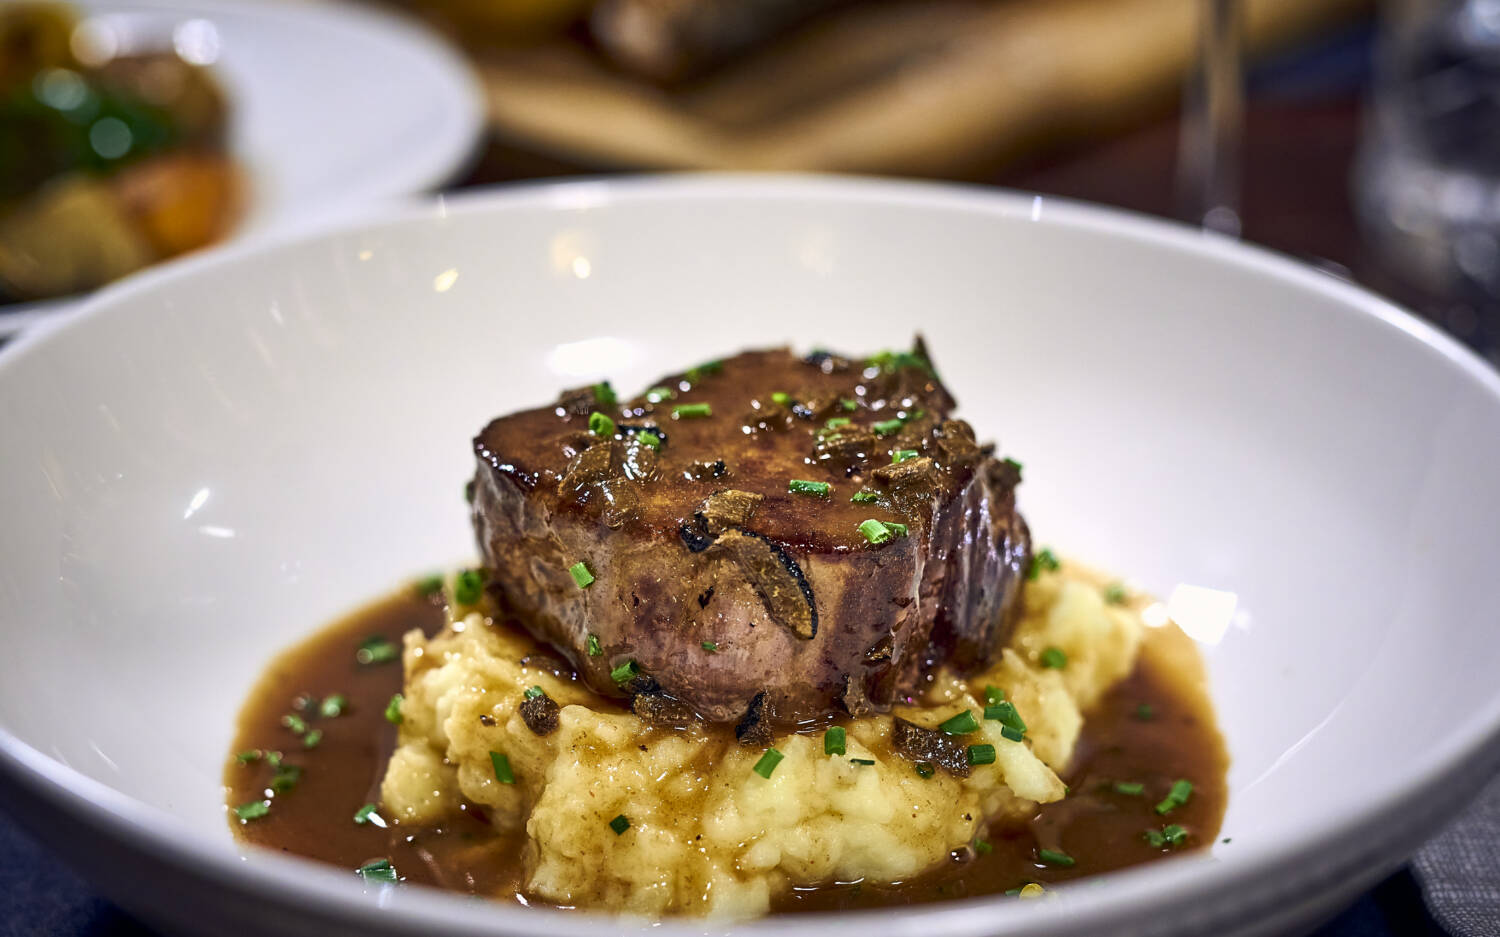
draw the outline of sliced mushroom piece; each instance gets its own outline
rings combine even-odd
[[[702,518],[708,533],[717,536],[727,529],[744,527],[748,525],[756,509],[764,499],[763,495],[732,489],[727,489],[710,495],[702,504],[698,513]]]
[[[957,739],[938,730],[924,728],[899,717],[894,717],[891,738],[893,750],[913,762],[928,762],[941,767],[960,778],[968,777],[971,770],[965,745]]]
[[[771,620],[791,630],[800,638],[811,639],[817,634],[818,617],[811,588],[796,561],[770,541],[750,532],[731,529],[725,531],[707,548],[707,552],[735,565],[760,598]]]
[[[520,715],[527,726],[535,735],[545,737],[558,728],[560,708],[557,703],[544,693],[526,698],[519,707]]]

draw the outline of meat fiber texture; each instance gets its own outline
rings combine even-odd
[[[1038,804],[1065,797],[1061,779],[1083,723],[1079,699],[1095,700],[1133,667],[1143,628],[1133,609],[1105,603],[1097,580],[1076,576],[1067,564],[1032,581],[1014,641],[985,668],[966,677],[940,669],[923,694],[887,713],[846,719],[846,754],[826,755],[822,730],[767,739],[784,757],[767,778],[753,770],[766,749],[738,743],[729,727],[693,722],[678,728],[656,728],[559,668],[529,633],[474,608],[458,608],[448,628],[429,640],[416,631],[405,637],[403,723],[382,788],[383,814],[404,825],[438,824],[466,803],[481,805],[494,825],[528,842],[497,842],[486,848],[515,850],[524,857],[524,889],[532,896],[557,903],[657,917],[678,914],[740,919],[763,914],[791,887],[862,879],[877,883],[906,880],[949,861],[992,823],[1026,818]],[[1003,737],[998,722],[985,720],[961,742],[995,746],[995,763],[975,766],[964,776],[941,768],[925,778],[891,744],[896,717],[931,729],[964,709],[980,715],[988,685],[1003,689],[1029,728],[1020,743]],[[539,687],[560,708],[539,736],[523,712],[529,687]],[[1032,647],[1065,648],[1066,667],[1046,668]],[[497,781],[490,752],[506,754],[516,783]],[[630,822],[622,834],[609,825],[619,815]]]
[[[939,663],[968,671],[985,666],[1014,623],[1021,577],[1029,561],[1029,535],[1014,503],[1020,468],[976,441],[971,426],[951,416],[954,404],[919,342],[917,350],[856,361],[821,352],[803,359],[784,349],[748,352],[664,378],[647,394],[620,402],[606,385],[567,393],[556,404],[496,419],[477,437],[472,513],[479,546],[497,594],[537,637],[558,647],[598,693],[663,696],[716,723],[766,717],[780,725],[837,712],[886,711]]]

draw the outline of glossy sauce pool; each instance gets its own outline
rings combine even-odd
[[[1072,790],[1062,802],[1040,806],[1029,822],[992,828],[982,836],[990,851],[959,850],[943,868],[895,885],[837,883],[794,890],[773,902],[773,912],[879,907],[1008,892],[1030,882],[1048,884],[1119,869],[1213,843],[1225,810],[1227,756],[1213,718],[1196,647],[1173,626],[1149,630],[1136,669],[1089,714],[1065,780]],[[282,778],[301,769],[291,788],[275,793],[267,815],[242,822],[231,808],[228,815],[237,836],[251,843],[320,860],[352,870],[374,860],[389,859],[404,880],[531,905],[548,904],[524,893],[522,862],[524,836],[496,834],[478,809],[469,808],[440,827],[383,827],[379,814],[359,825],[352,819],[364,804],[377,804],[386,761],[395,744],[396,728],[384,718],[387,703],[402,687],[401,661],[360,664],[358,649],[375,635],[399,645],[403,634],[414,628],[433,634],[445,625],[444,609],[433,600],[405,591],[347,617],[281,656],[262,677],[241,715],[234,752],[281,752]],[[245,762],[232,755],[225,769],[226,803],[231,807],[266,800],[277,771],[264,755]],[[1155,810],[1176,779],[1190,779],[1194,786],[1189,801],[1162,817]],[[1152,848],[1144,832],[1179,825],[1189,836],[1181,847]],[[1037,862],[1038,848],[1066,852],[1077,864],[1067,869]],[[347,700],[340,716],[320,716],[320,702],[338,693]],[[1140,795],[1114,790],[1118,782],[1143,785]]]

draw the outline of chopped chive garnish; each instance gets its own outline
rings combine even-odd
[[[847,417],[835,417],[827,420],[825,426],[829,429],[838,429],[850,425],[851,419]]]
[[[1184,779],[1180,779],[1174,782],[1166,797],[1161,802],[1157,804],[1155,809],[1158,814],[1164,815],[1176,808],[1188,804],[1193,788],[1192,782]]]
[[[1032,580],[1037,579],[1041,571],[1056,571],[1060,566],[1059,560],[1050,548],[1043,548],[1034,555],[1027,577]]]
[[[336,718],[343,714],[347,706],[347,698],[342,694],[333,694],[323,700],[319,708],[320,715],[326,718]]]
[[[586,644],[586,648],[588,656],[593,657],[602,656],[602,649],[600,643],[596,635],[590,633],[587,638]]]
[[[876,763],[874,759],[854,758],[849,759],[850,764],[864,766],[872,766]]]
[[[672,391],[666,387],[654,387],[645,392],[645,397],[648,402],[655,404],[671,398],[673,395]]]
[[[281,724],[295,734],[300,735],[304,734],[308,728],[304,720],[299,716],[295,714],[287,714],[282,717]]]
[[[976,838],[973,844],[975,851],[980,854],[988,854],[992,852],[993,848],[991,844],[985,840]]]
[[[1139,721],[1152,721],[1155,717],[1155,711],[1153,706],[1148,703],[1142,703],[1137,706],[1133,717]]]
[[[977,744],[968,746],[966,750],[967,762],[972,766],[991,764],[995,762],[997,754],[994,746],[990,744]]]
[[[797,479],[793,479],[788,482],[788,490],[793,493],[807,494],[819,497],[827,497],[832,488],[830,483]]]
[[[1061,669],[1065,667],[1067,663],[1067,658],[1064,652],[1060,649],[1056,647],[1048,647],[1040,655],[1040,662],[1044,668],[1053,669]]]
[[[614,683],[622,685],[628,683],[641,673],[637,663],[634,659],[630,659],[610,670],[610,675]]]
[[[501,752],[490,751],[489,753],[495,778],[500,784],[515,785],[515,778],[508,757]]]
[[[1185,842],[1188,835],[1186,829],[1176,824],[1169,824],[1159,831],[1152,829],[1145,830],[1143,835],[1149,845],[1158,849],[1168,846],[1175,847]]]
[[[754,766],[752,771],[764,778],[769,779],[777,766],[785,756],[775,748],[768,748]]]
[[[892,419],[874,423],[871,427],[877,436],[887,436],[899,432],[904,423],[899,419]]]
[[[889,528],[879,520],[873,519],[867,519],[859,524],[857,528],[870,544],[880,544],[890,541],[894,536]]]
[[[840,403],[840,407],[845,412],[855,412],[858,408],[858,404],[857,400],[850,398],[841,398]]]
[[[368,882],[379,882],[394,883],[398,881],[398,875],[396,870],[389,859],[380,859],[359,867],[355,872]]]
[[[1128,592],[1122,583],[1115,582],[1108,585],[1103,592],[1103,598],[1107,604],[1116,605],[1121,605],[1126,603],[1128,599]]]
[[[918,451],[909,449],[893,450],[892,457],[892,464],[898,464],[910,460],[918,458]]]
[[[592,385],[592,391],[595,401],[602,406],[611,407],[617,403],[617,395],[609,381],[605,380]]]
[[[705,403],[693,403],[691,404],[681,404],[674,406],[672,413],[674,419],[704,418],[712,416],[711,404]]]
[[[1023,464],[1020,462],[1008,457],[1002,460],[1003,464],[1012,467],[1019,477],[1023,471]]]
[[[472,569],[460,571],[455,580],[454,589],[454,600],[461,605],[474,605],[482,598],[484,580],[480,571]]]
[[[635,434],[635,439],[641,444],[649,447],[655,450],[659,451],[661,447],[661,440],[659,435],[653,432],[647,431],[641,431]]]
[[[832,726],[825,731],[824,740],[824,753],[829,756],[846,754],[846,744],[847,732],[843,726]]]
[[[576,584],[580,588],[587,588],[596,580],[585,561],[579,561],[569,568],[569,572]]]
[[[265,755],[261,750],[248,750],[239,753],[235,756],[238,762],[243,765],[258,761]]]
[[[271,780],[271,789],[277,793],[286,793],[293,789],[300,780],[303,770],[300,766],[285,764],[278,764]]]
[[[616,431],[615,421],[611,417],[596,411],[590,414],[588,421],[589,432],[595,436],[604,437],[612,437]]]
[[[850,499],[851,502],[858,503],[872,503],[879,501],[879,495],[875,492],[867,490],[862,490],[855,493]]]
[[[444,582],[443,576],[435,574],[418,580],[414,585],[414,590],[417,595],[425,597],[431,596],[436,594],[442,590]]]
[[[363,665],[377,664],[390,662],[398,659],[400,655],[399,647],[393,642],[381,635],[372,635],[359,645],[356,654],[356,661]]]
[[[317,747],[321,742],[324,734],[321,729],[313,729],[306,734],[303,741],[304,747],[309,749]]]
[[[1045,864],[1066,868],[1074,866],[1076,863],[1074,858],[1063,852],[1049,849],[1038,849],[1038,859]]]
[[[979,728],[979,723],[971,710],[964,710],[941,723],[939,727],[943,732],[949,735],[960,735],[972,733]]]
[[[918,776],[924,779],[929,779],[935,775],[935,768],[932,763],[924,761],[915,762],[915,769]]]
[[[1015,742],[1021,742],[1024,738],[1024,733],[1008,725],[1002,725],[1000,730],[1003,738]]]
[[[236,806],[234,810],[239,820],[244,822],[265,817],[269,813],[270,807],[269,800],[259,800]]]
[[[710,641],[705,641],[701,643],[702,649],[711,653],[717,651],[719,646],[716,642]]]
[[[992,705],[986,706],[984,715],[985,719],[999,721],[1003,725],[1023,733],[1027,730],[1027,726],[1012,702],[1003,700]]]
[[[384,716],[387,722],[400,725],[404,719],[402,712],[402,706],[404,699],[402,694],[396,693],[390,699],[384,712]]]
[[[688,381],[696,383],[705,375],[712,374],[717,374],[721,372],[723,365],[721,360],[713,360],[688,369],[685,376]]]
[[[926,415],[924,410],[919,409],[903,415],[898,418],[904,423],[910,422],[921,419]]]
[[[792,402],[792,398],[787,392],[774,392],[770,395],[772,402],[783,407],[789,406]]]
[[[984,690],[984,696],[987,704],[991,706],[996,705],[1005,700],[1005,693],[1002,689],[992,685],[987,685]],[[986,718],[991,718],[986,711]]]
[[[617,836],[622,835],[631,825],[629,820],[625,815],[621,814],[611,820],[608,825]]]
[[[353,816],[353,821],[355,824],[362,825],[369,821],[372,815],[376,813],[378,809],[377,805],[373,803],[368,803],[359,808]]]
[[[1144,791],[1144,784],[1137,782],[1115,782],[1112,789],[1117,793],[1128,796],[1141,796]]]
[[[907,524],[895,522],[888,522],[886,526],[890,529],[894,536],[899,537],[904,537],[908,536],[909,528]]]
[[[535,685],[526,689],[523,694],[525,699],[533,699],[541,697],[545,695],[545,691],[539,686]]]
[[[1030,887],[1028,886],[1020,886],[1009,889],[1004,892],[1005,896],[1019,897],[1024,887]]]
[[[283,755],[280,751],[269,751],[264,753],[265,760],[271,767],[275,768],[280,767]]]

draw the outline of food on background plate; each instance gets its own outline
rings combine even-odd
[[[422,881],[528,904],[739,918],[784,910],[868,906],[1000,892],[1035,895],[1054,883],[1211,843],[1224,808],[1224,759],[1192,645],[1173,628],[1144,628],[1141,596],[1033,545],[1014,500],[1023,466],[975,440],[919,341],[913,350],[858,360],[824,352],[752,351],[673,375],[626,401],[606,382],[564,393],[556,404],[495,419],[474,441],[478,467],[468,495],[484,568],[432,580],[334,628],[272,668],[244,713],[237,755],[226,770],[232,823],[244,838],[341,863],[376,881]]]
[[[89,38],[93,33],[64,5],[19,3],[0,7],[0,303],[60,296],[91,289],[152,263],[211,243],[227,234],[238,215],[242,199],[240,174],[226,152],[227,108],[222,91],[207,68],[186,61],[170,49],[115,49]]]

